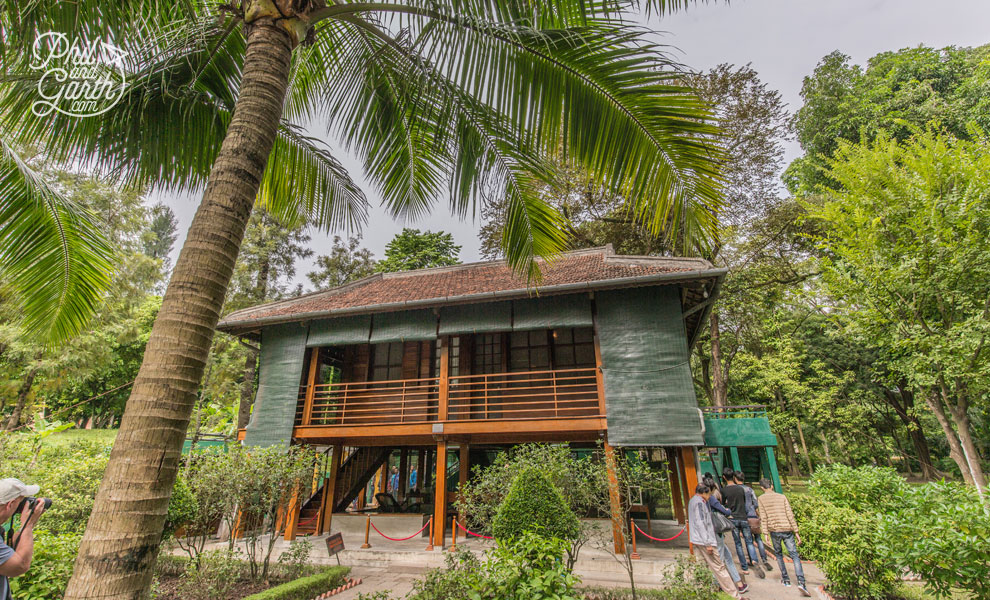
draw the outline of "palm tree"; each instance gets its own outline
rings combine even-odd
[[[326,4],[319,0],[246,0],[224,5],[206,0],[107,2],[35,0],[3,28],[23,45],[48,27],[63,26],[63,31],[110,32],[132,52],[127,89],[120,103],[99,119],[37,118],[28,110],[38,81],[21,69],[3,94],[3,124],[23,139],[41,139],[54,160],[76,161],[134,183],[179,189],[206,186],[164,298],[80,549],[66,598],[140,598],[148,589],[179,456],[212,337],[248,218],[257,201],[281,218],[305,217],[327,229],[363,224],[367,200],[326,146],[302,134],[294,123],[319,123],[360,158],[394,216],[417,216],[447,196],[451,210],[464,218],[488,193],[506,198],[505,252],[512,267],[538,278],[536,256],[553,257],[567,246],[561,218],[537,193],[555,180],[551,165],[560,162],[585,169],[602,185],[627,197],[634,216],[658,232],[669,223],[680,223],[701,239],[713,233],[719,196],[711,129],[701,102],[678,82],[674,66],[643,29],[624,20],[625,0],[393,0]],[[661,13],[688,5],[689,0],[655,0],[647,6]]]

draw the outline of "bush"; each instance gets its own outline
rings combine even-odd
[[[562,558],[569,544],[564,540],[545,537],[530,530],[506,542],[502,542],[489,552],[482,569],[482,580],[473,582],[473,588],[468,597],[472,600],[580,600],[581,594],[575,589],[580,580],[568,570]]]
[[[308,564],[313,545],[311,542],[305,539],[291,541],[289,548],[280,555],[277,562],[280,568],[288,580],[297,579],[301,577]]]
[[[20,600],[50,600],[54,598],[61,598],[71,576],[82,533],[53,534],[43,530],[36,530],[35,535],[35,545],[31,568],[23,575],[10,579],[12,596]]]
[[[462,549],[453,554],[448,554],[445,558],[445,568],[433,569],[427,571],[422,579],[414,582],[412,592],[406,600],[447,600],[455,598],[468,598],[472,589],[476,586],[480,578],[481,563],[475,555]]]
[[[169,503],[166,519],[162,536],[162,540],[168,540],[179,527],[193,522],[197,514],[197,499],[183,476],[179,476],[176,480]]]
[[[941,597],[948,596],[954,586],[971,592],[975,598],[990,598],[990,578],[988,572],[990,561],[990,517],[971,488],[951,483],[933,483],[906,490],[894,504],[895,512],[883,518],[882,551],[890,555],[898,565],[922,576],[933,593]]]
[[[682,600],[720,600],[729,596],[721,593],[713,575],[706,565],[700,561],[679,556],[676,562],[667,568],[664,573],[664,588],[659,590],[645,589],[636,589],[636,596],[643,599]],[[617,588],[592,588],[584,590],[585,600],[632,600],[633,596],[631,589]]]
[[[808,495],[813,499],[830,502],[840,507],[850,508],[855,511],[863,511],[885,513],[891,510],[891,503],[908,488],[905,480],[893,468],[869,466],[854,468],[839,464],[835,464],[816,468],[809,486]]]
[[[517,475],[507,495],[501,504],[492,524],[492,531],[495,538],[501,541],[506,541],[521,537],[527,531],[535,531],[546,537],[567,540],[577,539],[580,531],[579,521],[564,499],[560,492],[543,473],[534,469],[527,469]]]
[[[346,576],[350,572],[348,567],[333,567],[322,572],[306,577],[294,580],[247,597],[243,600],[296,600],[312,598],[343,584]]]
[[[182,597],[192,600],[225,600],[233,587],[239,581],[243,569],[241,561],[237,559],[235,553],[228,549],[200,552],[197,561],[189,561],[180,586]]]
[[[818,565],[829,580],[829,590],[833,595],[853,600],[885,600],[894,593],[898,578],[895,566],[889,555],[882,549],[881,517],[873,511],[858,511],[826,502],[820,502],[818,507],[808,515],[800,528],[814,540]]]

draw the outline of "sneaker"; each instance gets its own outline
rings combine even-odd
[[[744,583],[739,587],[737,587],[738,592],[742,594],[747,592],[750,590],[750,586],[747,586],[749,585]]]
[[[762,568],[757,564],[752,564],[751,567],[752,569],[760,579],[764,579],[766,576]]]
[[[800,584],[799,583],[798,588],[801,593],[801,596],[806,597],[811,597],[811,595],[804,584]]]
[[[782,580],[782,582],[781,582],[784,587],[791,587],[791,582],[788,580]]]
[[[768,561],[764,561],[763,564],[763,568],[768,572],[773,571],[773,569],[771,565]]]

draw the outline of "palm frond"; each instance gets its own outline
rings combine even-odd
[[[29,333],[48,343],[63,341],[79,331],[94,313],[111,282],[114,253],[96,221],[87,210],[62,196],[36,172],[4,141],[0,140],[0,265],[0,276],[19,298],[25,327]]]
[[[296,127],[284,121],[280,125],[276,139],[265,170],[257,201],[283,223],[308,223],[328,231],[341,228],[351,231],[358,229],[367,222],[368,204],[366,197],[341,164],[332,155],[329,148],[320,141],[305,135]]]

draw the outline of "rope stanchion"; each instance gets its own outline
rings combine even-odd
[[[672,537],[663,539],[652,537],[637,526],[633,520],[632,526],[641,534],[651,540],[659,542],[667,542],[672,541],[676,539],[682,535],[686,529],[686,526],[681,529],[677,534]]]
[[[456,523],[456,526],[462,530],[468,535],[492,541],[493,537],[475,533],[463,527],[460,523]]]
[[[457,532],[457,526],[456,515],[452,519],[452,544],[450,550],[452,552],[456,550]]]
[[[636,531],[637,527],[633,519],[630,518],[631,529],[632,545],[632,552],[630,556],[630,560],[639,560],[642,558],[638,553],[637,548]]]
[[[424,531],[431,524],[432,518],[431,516],[431,521],[426,523],[421,529],[409,536],[404,538],[393,538],[386,535],[379,530],[368,518],[372,528],[380,535],[384,538],[390,541],[406,541],[415,537]]]
[[[367,517],[365,531],[365,535],[364,544],[360,547],[363,549],[371,548],[369,541],[371,521],[371,517],[369,514]]]
[[[428,522],[429,528],[429,540],[428,545],[425,550],[430,552],[434,551],[434,547],[433,542],[434,532],[433,517],[431,516]]]

